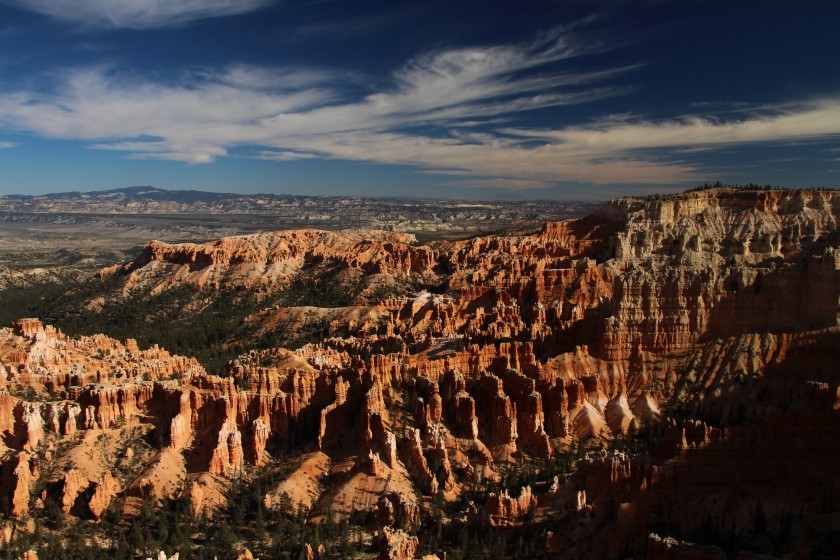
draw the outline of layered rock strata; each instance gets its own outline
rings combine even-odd
[[[832,467],[840,457],[838,331],[840,193],[813,191],[747,192],[722,189],[651,200],[620,199],[586,218],[551,224],[530,235],[485,237],[418,248],[409,236],[387,232],[337,234],[307,230],[231,238],[205,245],[150,243],[138,260],[110,273],[124,275],[124,298],[133,291],[152,293],[179,286],[220,289],[281,290],[312,262],[333,263],[369,278],[396,278],[418,289],[370,304],[337,309],[269,308],[247,319],[248,327],[265,333],[303,312],[324,315],[328,337],[300,348],[251,350],[229,363],[229,378],[206,374],[195,361],[103,337],[69,338],[35,320],[20,320],[0,335],[0,428],[7,453],[1,481],[17,518],[27,514],[36,479],[50,475],[44,499],[55,499],[66,514],[99,519],[111,500],[174,499],[189,494],[196,514],[222,503],[226,481],[275,465],[292,449],[308,452],[291,474],[304,489],[295,497],[314,518],[323,503],[344,519],[358,521],[357,511],[374,512],[385,557],[414,555],[419,544],[392,526],[421,526],[433,500],[463,508],[464,524],[487,518],[491,526],[513,531],[538,522],[547,530],[546,551],[576,557],[615,557],[624,552],[679,558],[690,544],[648,537],[650,527],[672,527],[680,536],[706,529],[705,518],[726,519],[719,531],[748,532],[759,503],[771,527],[795,509],[819,528],[831,528],[831,513],[815,506],[840,498]],[[526,464],[535,470],[533,487],[504,488],[512,470]],[[63,468],[44,468],[38,454],[58,446],[77,450],[50,459]],[[268,489],[265,504],[274,508],[291,488]],[[467,508],[463,496],[484,488],[490,497]],[[119,443],[139,434],[154,443],[151,449]],[[551,461],[563,461],[568,471],[548,477]],[[98,469],[119,462],[123,466],[104,478]],[[805,528],[791,537],[807,543]]]

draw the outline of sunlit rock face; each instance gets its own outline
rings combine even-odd
[[[54,499],[65,516],[99,520],[114,500],[124,501],[123,515],[134,516],[145,499],[160,503],[189,496],[192,514],[211,516],[225,505],[227,487],[262,470],[283,467],[284,479],[263,492],[265,508],[279,508],[285,494],[316,520],[326,503],[336,518],[357,522],[359,507],[368,508],[383,558],[414,558],[420,543],[408,533],[427,524],[433,502],[454,510],[451,527],[485,518],[490,527],[516,532],[537,523],[546,529],[545,551],[571,557],[614,557],[628,550],[658,558],[701,557],[689,541],[649,536],[652,527],[671,527],[683,536],[714,522],[721,531],[752,531],[758,504],[770,528],[794,510],[819,527],[830,525],[831,512],[812,505],[840,501],[834,466],[840,460],[838,299],[840,292],[838,217],[840,193],[813,191],[742,191],[718,189],[657,199],[612,201],[587,218],[548,224],[535,233],[416,246],[410,236],[390,232],[332,233],[308,230],[250,235],[200,245],[151,242],[136,261],[103,271],[124,281],[117,298],[139,297],[177,287],[280,291],[314,263],[336,263],[366,280],[403,288],[376,299],[369,294],[347,308],[269,307],[244,319],[247,329],[227,342],[248,345],[247,333],[268,333],[316,318],[324,323],[321,340],[295,348],[254,348],[227,364],[228,378],[209,374],[193,359],[103,336],[71,338],[35,319],[22,319],[0,333],[0,426],[4,460],[0,481],[15,519]],[[529,482],[506,487],[514,469],[532,469]],[[805,528],[790,537],[807,546]],[[566,471],[546,473],[562,459]],[[303,456],[288,464],[290,451]]]

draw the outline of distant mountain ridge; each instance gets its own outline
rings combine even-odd
[[[92,199],[132,200],[145,200],[191,202],[205,202],[242,196],[234,193],[217,193],[193,190],[171,190],[150,186],[132,186],[122,188],[99,191],[71,191],[55,193],[50,193],[43,195],[32,195],[16,194],[0,196],[0,201],[18,201]]]
[[[34,195],[17,194],[0,196],[0,210],[29,212],[56,211],[55,204],[66,204],[60,211],[69,212],[91,212],[114,209],[120,205],[142,204],[152,207],[157,203],[162,205],[171,204],[196,206],[196,210],[203,212],[214,209],[222,212],[230,210],[238,206],[271,206],[296,200],[315,198],[332,198],[339,199],[343,197],[316,197],[289,195],[221,193],[193,190],[173,190],[150,186],[133,186],[99,191],[73,191]],[[210,208],[205,205],[216,205]]]
[[[392,229],[402,231],[456,231],[473,232],[517,228],[535,228],[546,222],[552,222],[588,214],[600,204],[593,202],[532,201],[472,201],[360,197],[217,193],[189,190],[168,190],[146,185],[102,191],[57,193],[44,195],[9,195],[0,197],[0,220],[52,220],[59,215],[82,215],[129,216],[136,221],[138,216],[195,215],[269,217],[281,227],[314,227],[326,229]]]
[[[377,202],[410,207],[437,205],[442,201],[430,198],[351,196],[305,195],[260,193],[256,194],[221,193],[193,190],[173,190],[150,186],[133,186],[99,191],[73,191],[35,195],[16,194],[0,196],[0,211],[21,211],[25,212],[56,211],[55,204],[65,204],[64,212],[91,212],[119,205],[145,204],[151,207],[158,204],[194,205],[198,211],[215,210],[219,212],[227,212],[239,207],[262,208],[268,211],[274,208],[295,205],[326,204],[352,201]],[[561,205],[582,205],[592,209],[600,203],[591,202],[541,201],[452,200],[446,199],[446,205],[464,208],[524,206],[528,208]]]

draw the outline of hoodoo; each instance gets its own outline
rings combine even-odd
[[[582,219],[547,224],[535,233],[416,245],[410,236],[389,232],[334,233],[306,230],[240,236],[202,245],[150,242],[136,261],[102,271],[115,286],[107,297],[126,302],[180,288],[282,295],[315,268],[337,271],[331,282],[355,281],[350,306],[269,305],[248,315],[224,345],[244,349],[223,371],[207,372],[195,359],[103,335],[68,336],[36,319],[22,319],[0,331],[0,423],[3,434],[2,492],[10,498],[6,514],[15,531],[26,532],[28,518],[138,520],[150,507],[181,512],[191,519],[258,519],[265,531],[297,527],[302,554],[315,558],[340,553],[322,532],[340,527],[346,541],[381,558],[409,558],[456,549],[460,538],[481,550],[569,558],[715,558],[740,554],[836,550],[836,504],[840,504],[840,395],[838,305],[840,294],[840,193],[825,191],[756,191],[721,188],[652,199],[618,199]],[[265,343],[280,331],[315,322],[317,338],[283,349]],[[253,535],[248,548],[268,558],[270,537]],[[185,321],[201,303],[184,304]]]

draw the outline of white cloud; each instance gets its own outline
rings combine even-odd
[[[196,20],[247,13],[262,8],[273,0],[3,0],[8,4],[66,21],[92,27],[125,28],[143,29],[165,27],[176,27]]]
[[[515,179],[526,179],[548,181],[578,181],[600,183],[675,183],[696,179],[697,171],[689,165],[663,162],[625,154],[584,153],[553,144],[533,147],[505,142],[466,143],[457,140],[432,138],[393,133],[376,133],[364,134],[343,133],[306,138],[303,145],[336,158],[394,164],[417,165],[438,173],[467,174]]]
[[[693,152],[738,144],[823,138],[840,133],[840,98],[742,111],[739,119],[719,120],[697,116],[653,122],[625,114],[609,115],[595,123],[538,130],[511,126],[518,113],[529,110],[584,103],[626,93],[629,87],[604,84],[621,74],[633,71],[634,66],[590,72],[557,72],[557,64],[603,46],[583,48],[556,31],[526,44],[444,50],[417,57],[393,73],[390,84],[360,98],[347,99],[345,73],[305,68],[277,69],[239,65],[213,70],[193,70],[172,80],[150,79],[102,68],[74,69],[59,75],[55,87],[47,92],[0,89],[0,130],[90,142],[92,148],[126,153],[128,157],[207,163],[227,155],[234,148],[245,149],[256,158],[287,161],[319,157],[415,166],[429,172],[478,177],[479,184],[526,188],[566,181],[601,183],[678,183],[702,179],[702,171],[685,160]]]
[[[312,159],[322,157],[325,155],[312,152],[289,151],[273,150],[261,150],[256,155],[257,159],[260,159],[274,161],[291,161],[305,159]]]
[[[16,143],[7,141],[0,141],[0,149],[6,149],[14,147],[17,145]]]
[[[658,122],[619,123],[597,127],[572,127],[560,130],[542,132],[507,130],[512,134],[558,141],[566,145],[580,147],[588,150],[608,152],[673,147],[704,147],[730,144],[793,140],[840,134],[840,98],[815,101],[795,107],[785,106],[737,120],[721,121],[698,117]]]

